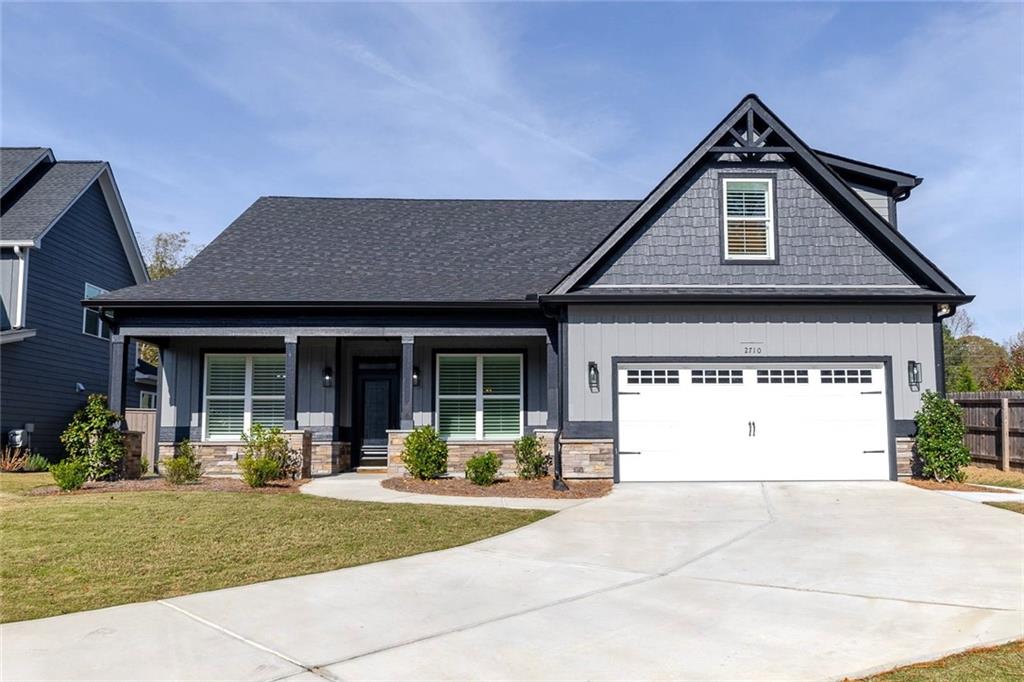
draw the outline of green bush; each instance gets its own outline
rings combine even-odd
[[[540,440],[534,434],[527,434],[515,441],[513,446],[516,460],[516,474],[523,479],[535,479],[547,476],[551,462],[550,456],[544,454]]]
[[[49,470],[50,465],[49,461],[42,455],[38,453],[31,453],[23,467],[23,471],[28,472],[40,472]]]
[[[923,473],[939,481],[951,480],[959,482],[965,479],[964,467],[970,463],[970,453],[964,442],[965,429],[963,421],[962,408],[932,391],[926,391],[922,397],[922,406],[915,416],[917,426],[916,449],[921,460]]]
[[[86,406],[75,413],[71,422],[60,437],[69,458],[84,463],[89,480],[111,480],[119,478],[123,475],[122,466],[125,450],[122,433],[116,426],[121,418],[115,413],[107,409],[106,397],[98,394],[88,396]]]
[[[483,454],[472,457],[466,462],[465,469],[466,477],[473,483],[480,486],[488,486],[494,483],[496,478],[497,473],[501,465],[501,459],[494,451],[489,451]]]
[[[253,425],[249,433],[241,435],[244,442],[243,455],[258,459],[262,457],[273,459],[278,463],[278,478],[297,478],[301,475],[302,467],[302,455],[290,448],[286,438],[279,427],[267,428],[258,423]]]
[[[401,458],[406,468],[411,475],[419,479],[436,479],[447,472],[448,449],[445,442],[431,426],[423,426],[413,430],[406,438]]]
[[[89,471],[87,463],[81,460],[69,459],[49,466],[50,472],[59,488],[63,491],[70,491],[80,489],[88,479]]]
[[[164,474],[169,483],[176,485],[191,484],[198,481],[202,474],[202,467],[196,456],[194,448],[188,439],[187,439],[180,442],[173,457],[164,462]]]
[[[266,487],[267,483],[281,477],[281,468],[279,460],[268,456],[259,456],[245,455],[239,462],[239,466],[242,472],[242,477],[246,484],[254,488]]]

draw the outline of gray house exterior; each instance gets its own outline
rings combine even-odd
[[[147,282],[144,264],[110,169],[105,162],[57,161],[49,148],[5,148],[0,151],[3,187],[0,220],[0,299],[2,303],[2,325],[0,329],[0,416],[4,442],[11,430],[24,430],[29,447],[55,460],[64,455],[58,436],[89,393],[107,393],[109,373],[109,326],[93,311],[83,310],[80,302],[85,296]],[[137,406],[144,387],[130,380],[126,386],[127,405]],[[134,366],[135,347],[129,349]]]
[[[744,98],[647,197],[638,201],[467,201],[261,197],[183,270],[172,278],[107,293],[87,302],[112,324],[115,361],[111,368],[112,401],[121,405],[132,339],[143,339],[161,347],[158,417],[161,458],[186,437],[198,444],[208,472],[235,472],[240,435],[255,422],[281,426],[307,455],[313,475],[364,467],[400,472],[404,435],[418,425],[434,425],[449,442],[450,470],[459,471],[468,457],[492,449],[512,468],[512,442],[524,433],[536,433],[552,454],[558,476],[637,480],[888,479],[910,472],[914,414],[924,390],[942,390],[940,320],[970,299],[897,231],[896,208],[921,181],[919,177],[811,149],[753,94]]]

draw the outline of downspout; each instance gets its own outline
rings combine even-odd
[[[935,359],[936,387],[940,396],[946,397],[944,345],[944,335],[942,330],[943,320],[955,314],[956,310],[956,306],[945,304],[939,304],[935,310],[935,322],[936,326],[935,335],[935,351],[936,355]]]
[[[561,310],[552,310],[542,305],[541,310],[546,317],[555,321],[555,326],[557,346],[556,387],[558,420],[555,425],[556,435],[553,444],[553,460],[554,476],[552,484],[553,490],[562,491],[567,491],[568,487],[562,477],[561,436],[563,431],[564,413],[563,385],[564,379],[562,370],[564,358],[563,354],[565,348],[562,319],[563,315]]]

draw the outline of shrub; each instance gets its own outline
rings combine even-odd
[[[150,466],[149,459],[144,455],[140,457],[140,477],[144,477],[149,471]]]
[[[64,492],[80,489],[88,479],[89,471],[87,463],[81,460],[71,459],[68,459],[52,465],[49,469],[58,487]]]
[[[273,459],[278,463],[278,478],[297,478],[301,475],[302,467],[302,455],[289,447],[287,440],[280,428],[276,427],[268,429],[260,424],[254,424],[248,434],[243,434],[242,438],[245,444],[243,448],[244,456],[258,459],[262,457]]]
[[[93,394],[88,397],[86,406],[74,414],[71,422],[60,438],[70,459],[84,462],[90,480],[111,480],[122,476],[122,464],[125,453],[123,435],[117,427],[121,417],[107,409],[105,395]]]
[[[194,448],[190,441],[187,439],[180,442],[176,449],[175,455],[164,463],[165,476],[168,481],[175,485],[191,484],[198,481],[202,473],[202,467],[196,456]]]
[[[438,478],[447,472],[447,464],[448,452],[446,443],[431,426],[423,426],[413,430],[406,438],[401,458],[406,468],[412,476],[422,480]]]
[[[247,454],[238,462],[242,472],[242,477],[246,484],[254,488],[265,487],[271,481],[281,477],[281,466],[279,460],[268,456],[254,456]]]
[[[516,460],[516,474],[523,479],[532,479],[541,478],[548,475],[549,468],[551,464],[551,458],[543,452],[542,445],[539,439],[534,434],[527,434],[515,441],[513,446]]]
[[[938,481],[952,480],[963,481],[965,477],[964,467],[970,463],[970,453],[964,442],[965,429],[962,416],[962,410],[959,406],[931,391],[926,391],[922,397],[922,406],[915,416],[917,425],[916,450],[922,461],[922,470],[925,475],[933,477]]]
[[[9,472],[15,472],[23,470],[29,458],[29,452],[23,448],[6,445],[0,448],[0,471]]]
[[[38,453],[30,453],[25,465],[22,470],[26,472],[41,472],[49,470],[50,465],[49,461],[42,455]]]
[[[489,451],[483,454],[472,457],[466,462],[465,469],[466,477],[473,483],[480,486],[489,486],[495,482],[496,475],[501,465],[501,459],[494,451]]]

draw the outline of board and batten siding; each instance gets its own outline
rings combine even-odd
[[[568,419],[573,422],[610,422],[612,418],[612,357],[743,357],[749,348],[759,349],[750,358],[777,357],[793,358],[821,356],[892,356],[895,420],[911,420],[920,405],[921,392],[936,389],[934,328],[930,306],[812,306],[569,306],[567,323]],[[919,391],[911,391],[907,381],[907,363],[910,359],[922,363],[923,381]],[[586,368],[591,360],[599,364],[602,385],[597,393],[589,391]]]
[[[132,285],[136,282],[101,189],[95,182],[43,237],[39,249],[33,249],[28,264],[25,319],[25,327],[37,330],[36,336],[16,343],[4,344],[0,377],[0,415],[3,431],[24,427],[25,423],[33,423],[32,448],[54,460],[65,455],[58,438],[75,411],[81,407],[89,393],[106,393],[108,389],[109,341],[82,333],[83,310],[80,304],[86,281],[109,291]],[[138,388],[132,380],[128,387],[127,405],[138,405]],[[130,347],[129,372],[133,376],[134,352]],[[76,391],[76,384],[82,384],[84,391]]]

